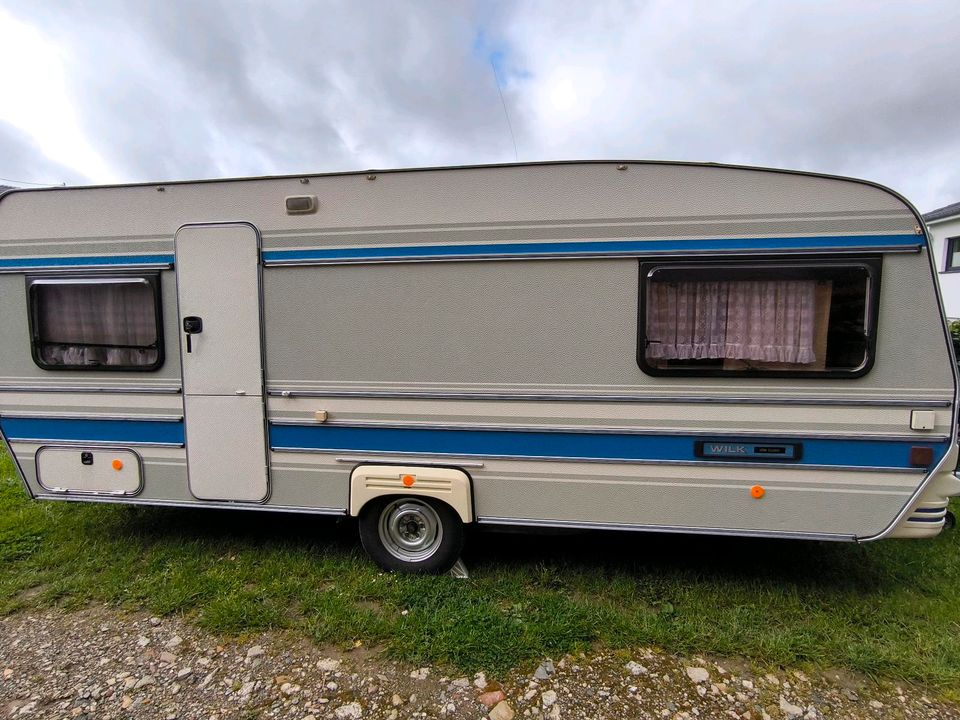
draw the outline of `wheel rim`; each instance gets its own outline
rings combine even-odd
[[[394,557],[406,562],[418,562],[428,559],[436,552],[442,541],[442,525],[435,509],[427,503],[411,499],[399,499],[388,504],[380,514],[379,529],[380,540],[387,551]]]

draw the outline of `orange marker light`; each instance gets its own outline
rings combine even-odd
[[[112,461],[112,465],[113,469],[118,471],[122,470],[123,466],[123,462],[119,459],[115,459]]]
[[[753,498],[758,499],[763,498],[765,494],[765,489],[759,485],[755,485],[750,488],[750,493]]]
[[[407,487],[412,487],[415,483],[416,479],[414,475],[404,475],[401,479],[404,486]]]

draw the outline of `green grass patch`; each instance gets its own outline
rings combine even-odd
[[[0,459],[0,613],[53,606],[78,607],[94,602],[160,614],[179,613],[214,631],[233,634],[265,629],[292,629],[323,643],[381,645],[396,658],[444,663],[464,671],[503,671],[536,659],[599,645],[615,649],[652,644],[674,652],[745,656],[756,663],[848,668],[875,676],[924,684],[950,692],[960,686],[960,532],[949,532],[931,541],[888,541],[866,545],[605,533],[566,535],[470,534],[466,558],[471,580],[383,574],[364,557],[352,522],[319,517],[234,511],[148,508],[28,500],[7,456]]]

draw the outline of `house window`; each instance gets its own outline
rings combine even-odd
[[[159,367],[163,360],[159,282],[158,275],[132,277],[31,278],[27,280],[33,358],[40,367],[51,370],[151,370]]]
[[[641,264],[641,291],[638,360],[643,370],[653,375],[699,375],[860,376],[872,365],[879,280],[879,262],[873,260],[854,263],[841,262],[818,264]]]
[[[944,270],[946,272],[952,272],[960,271],[960,237],[946,238],[946,260]]]

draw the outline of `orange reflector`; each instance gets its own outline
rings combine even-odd
[[[404,486],[407,487],[412,487],[415,483],[416,479],[414,475],[403,475],[401,479]]]
[[[118,471],[123,469],[123,462],[119,459],[115,459],[112,462],[112,468]]]
[[[765,489],[759,485],[755,485],[750,488],[750,493],[753,498],[758,499],[762,498],[765,494]]]

